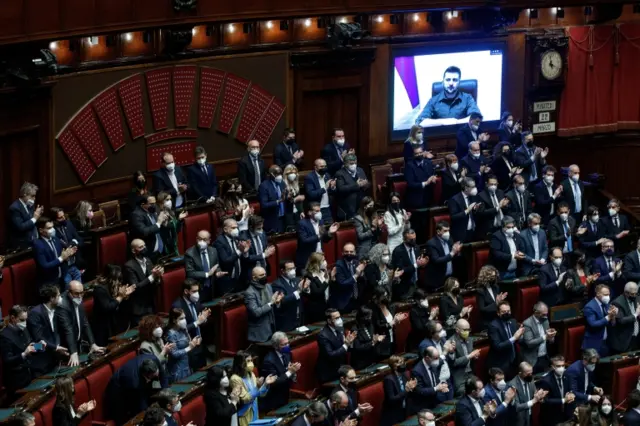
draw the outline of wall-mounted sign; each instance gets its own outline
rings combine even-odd
[[[551,120],[551,117],[549,112],[541,112],[540,114],[539,112],[539,117],[538,121],[541,123],[548,122]]]
[[[555,111],[556,109],[556,101],[541,101],[539,102],[534,102],[533,105],[533,111],[535,112],[550,111]]]
[[[532,128],[532,130],[533,134],[550,133],[554,133],[556,130],[556,123],[554,122],[549,122],[547,123],[542,123],[534,124]]]

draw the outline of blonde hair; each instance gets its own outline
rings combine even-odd
[[[325,257],[323,253],[315,252],[310,255],[305,268],[307,272],[315,273],[319,273],[321,269],[321,265]]]
[[[292,182],[289,181],[288,176],[290,173],[294,173],[298,176],[298,170],[296,166],[292,164],[288,164],[284,169],[283,176],[284,174],[284,180],[286,188],[297,195],[300,193],[299,185],[299,181],[297,178]]]
[[[416,124],[414,124],[411,128],[409,134],[409,139],[412,141],[417,141],[416,136],[416,135],[418,132],[419,131],[423,131],[422,127]]]

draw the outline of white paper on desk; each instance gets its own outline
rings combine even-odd
[[[296,329],[296,331],[301,332],[306,332],[310,330],[305,326],[301,326]]]
[[[379,367],[378,366],[377,370],[383,370],[391,367],[387,366],[389,365],[384,365]]]

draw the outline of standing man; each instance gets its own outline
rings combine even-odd
[[[233,291],[243,291],[246,286],[240,284],[240,278],[243,270],[246,266],[245,262],[248,258],[249,244],[247,241],[238,240],[239,232],[236,220],[232,219],[226,219],[223,224],[223,233],[219,235],[214,243],[214,247],[218,253],[220,270],[227,273],[216,281],[216,286],[214,289],[214,297],[220,297]]]
[[[455,154],[458,158],[462,158],[467,154],[469,143],[478,141],[482,146],[482,148],[487,148],[486,142],[491,138],[487,132],[480,132],[479,128],[482,121],[483,117],[478,110],[470,113],[468,120],[460,120],[464,123],[464,121],[468,121],[468,124],[464,124],[458,129],[456,136],[457,141],[456,145]],[[469,96],[473,101],[473,97],[467,94],[460,92],[464,96]]]
[[[366,263],[358,261],[354,244],[350,243],[346,243],[343,248],[343,257],[336,262],[336,274],[335,285],[331,287],[328,302],[328,306],[345,313],[351,312],[357,307],[356,305],[359,298],[359,285],[358,281],[363,277],[363,273]]]
[[[330,176],[335,176],[336,172],[342,168],[344,163],[344,157],[348,154],[355,154],[355,150],[350,148],[349,144],[345,142],[345,133],[343,129],[334,127],[332,135],[332,142],[331,142],[324,146],[321,152],[321,158],[325,160]]]
[[[275,325],[275,318],[274,311],[280,308],[283,297],[282,293],[272,291],[271,285],[267,283],[266,269],[259,267],[255,267],[252,271],[252,280],[249,286],[245,292],[244,300],[248,315],[248,341],[252,343],[260,343],[265,342],[270,339],[276,330]]]
[[[247,258],[245,262],[244,272],[240,280],[245,280],[248,276],[251,270],[256,266],[260,266],[266,269],[268,277],[271,274],[269,260],[267,259],[275,255],[275,246],[269,245],[264,229],[264,220],[261,216],[255,215],[251,215],[248,220],[248,229],[240,232],[239,239],[241,241],[250,242]]]
[[[549,246],[561,248],[562,253],[569,253],[573,252],[575,242],[576,226],[576,221],[570,214],[570,209],[568,203],[564,201],[557,202],[556,216],[550,220],[548,225],[549,233]],[[587,228],[581,228],[580,232],[585,232]]]
[[[490,242],[490,256],[491,262],[500,273],[500,279],[513,279],[517,277],[518,269],[525,257],[523,251],[524,247],[522,237],[517,233],[514,219],[509,216],[505,216],[502,223],[503,228],[492,235]]]
[[[416,379],[417,383],[412,396],[410,413],[412,414],[424,409],[432,409],[440,403],[452,398],[453,390],[449,386],[449,381],[444,381],[440,379],[440,375],[444,362],[440,357],[439,351],[434,347],[427,347],[424,352],[421,360],[415,366],[412,371],[412,377]]]
[[[138,239],[134,239],[130,246],[133,258],[126,262],[124,266],[124,270],[125,282],[131,285],[135,285],[135,290],[124,304],[129,310],[130,327],[135,327],[142,317],[156,312],[155,308],[156,290],[161,284],[164,271],[163,266],[154,266],[153,262],[147,256],[146,243],[142,240]]]
[[[316,367],[316,373],[320,383],[326,383],[338,379],[338,370],[341,365],[347,364],[347,354],[357,336],[357,331],[349,332],[345,332],[342,318],[338,310],[329,308],[325,311],[326,324],[317,336],[318,350],[319,349]]]
[[[19,198],[10,205],[9,210],[9,222],[7,227],[8,235],[8,249],[24,249],[30,247],[34,239],[38,238],[38,233],[35,225],[37,221],[43,213],[44,208],[39,204],[36,208],[35,199],[38,190],[37,186],[26,181],[20,189]]]
[[[528,227],[520,233],[522,240],[525,257],[522,263],[522,272],[523,276],[529,276],[538,273],[539,269],[545,264],[548,257],[548,252],[547,237],[545,231],[541,229],[541,216],[536,213],[530,213],[527,219]]]
[[[509,201],[507,210],[508,214],[516,220],[517,226],[521,228],[525,226],[527,218],[532,211],[532,207],[531,196],[527,188],[525,180],[522,175],[514,175],[512,180],[514,188],[506,193],[506,197]]]
[[[169,193],[174,201],[175,209],[186,206],[186,194],[188,187],[186,178],[180,167],[175,165],[174,158],[171,153],[165,152],[162,157],[163,161],[163,167],[156,172],[153,177],[153,181],[154,187],[153,191],[156,195],[161,192],[165,192]]]
[[[580,179],[580,169],[578,165],[574,164],[569,167],[568,178],[564,180],[561,184],[563,188],[562,193],[562,199],[568,203],[571,214],[576,223],[581,223],[584,215],[588,206],[585,194],[585,190],[583,182]]]
[[[498,318],[491,322],[488,331],[490,342],[490,347],[487,359],[487,367],[499,367],[509,377],[513,376],[516,370],[517,362],[517,354],[516,343],[523,337],[525,330],[522,326],[518,327],[516,320],[512,318],[510,305],[508,301],[503,301],[498,304]]]
[[[295,130],[292,128],[287,128],[284,130],[282,143],[277,144],[274,148],[274,155],[273,153],[274,163],[284,169],[288,164],[292,164],[299,168],[305,151],[300,150],[296,140]]]
[[[256,193],[262,182],[266,177],[266,165],[260,155],[261,150],[260,143],[256,140],[250,140],[247,145],[247,155],[243,156],[238,162],[237,171],[239,182],[245,193]]]
[[[149,248],[149,257],[156,261],[160,257],[164,250],[164,244],[160,234],[161,227],[167,218],[167,213],[163,211],[158,214],[156,212],[156,197],[147,193],[138,198],[139,206],[130,214],[130,238],[144,240],[145,246]]]
[[[618,312],[618,308],[614,306],[610,305],[610,291],[609,287],[603,284],[598,284],[595,289],[595,297],[585,305],[583,310],[586,321],[585,331],[582,349],[594,348],[602,358],[609,355],[609,347],[607,343],[607,339],[611,330],[610,327],[615,325]]]
[[[330,227],[326,229],[319,202],[310,202],[307,206],[306,216],[298,222],[298,242],[296,254],[296,265],[300,271],[304,269],[311,254],[315,252],[322,253],[323,251],[322,244],[331,240],[339,228],[339,223],[332,223]]]
[[[504,372],[498,368],[491,368],[489,371],[489,383],[486,384],[484,388],[484,396],[482,400],[483,405],[492,402],[496,404],[495,415],[492,419],[491,424],[494,426],[507,426],[509,423],[509,415],[511,402],[515,397],[516,391],[514,388],[508,387],[505,381],[505,377]]]
[[[542,180],[533,186],[533,191],[535,203],[534,211],[541,216],[541,221],[544,226],[548,225],[550,220],[554,217],[556,202],[560,197],[563,190],[563,186],[554,184],[554,181],[556,170],[553,166],[547,165],[542,170]]]
[[[66,288],[68,283],[72,280],[80,281],[82,275],[75,265],[69,265],[69,259],[73,257],[77,251],[77,246],[73,246],[63,249],[60,241],[56,236],[53,221],[43,216],[38,219],[36,226],[40,237],[33,243],[36,266],[36,272],[38,287],[49,284],[58,286],[62,291]]]
[[[197,281],[190,279],[186,279],[182,285],[182,296],[173,302],[172,309],[180,309],[184,312],[187,325],[187,330],[191,339],[202,336],[201,331],[201,326],[205,324],[211,314],[211,310],[204,307],[200,301],[199,285]],[[190,368],[194,371],[198,370],[206,365],[206,348],[201,345],[199,345],[191,349],[188,354]]]
[[[416,232],[412,229],[405,229],[403,232],[403,244],[398,245],[393,251],[392,255],[391,264],[393,270],[400,269],[403,271],[399,284],[395,284],[393,290],[392,295],[394,300],[407,300],[413,293],[418,282],[419,272],[419,268],[425,267],[429,262],[429,258],[421,254],[416,244]]]
[[[553,344],[557,331],[549,328],[548,315],[548,308],[545,303],[538,301],[533,308],[533,315],[523,321],[524,333],[524,337],[521,342],[521,356],[524,361],[533,366],[533,370],[535,374],[547,371],[550,364],[549,357],[549,348],[548,343]]]
[[[310,203],[315,202],[319,203],[322,215],[322,219],[325,224],[329,224],[333,223],[331,204],[331,198],[335,192],[336,186],[336,180],[331,178],[328,173],[327,163],[324,159],[320,158],[315,160],[314,165],[314,171],[306,175],[304,179],[304,185],[306,196],[306,201]]]
[[[582,354],[582,359],[576,361],[568,367],[565,374],[569,378],[571,386],[571,390],[574,394],[578,403],[585,404],[589,402],[598,403],[604,394],[603,389],[594,385],[593,381],[594,377],[593,373],[599,360],[598,353],[593,349],[585,349]]]
[[[611,348],[612,354],[616,354],[638,350],[640,346],[638,337],[640,333],[640,303],[638,303],[638,285],[634,282],[627,282],[624,288],[624,293],[619,296],[612,302],[612,306],[616,307],[618,311],[615,323],[611,330],[612,332],[609,338],[609,343]]]
[[[48,285],[40,289],[41,304],[33,308],[29,313],[27,320],[27,324],[28,330],[35,342],[45,341],[45,353],[39,354],[37,364],[42,364],[42,371],[46,373],[51,371],[57,366],[59,356],[69,356],[68,349],[62,346],[55,319],[55,312],[62,299],[58,286]]]
[[[185,263],[186,277],[199,283],[201,291],[200,295],[202,302],[207,302],[213,299],[213,296],[216,280],[228,274],[227,272],[220,270],[217,250],[210,245],[211,241],[210,233],[206,230],[202,230],[197,233],[196,245],[186,250],[184,258]]]
[[[283,296],[279,309],[275,313],[276,330],[287,332],[291,331],[304,324],[304,306],[301,294],[308,293],[310,283],[308,279],[299,280],[296,276],[296,268],[295,263],[291,260],[282,260],[280,264],[281,276],[271,285],[274,291],[282,294]]]
[[[207,154],[203,146],[199,146],[194,149],[195,162],[190,168],[188,172],[188,187],[193,198],[198,203],[212,203],[218,194],[218,183],[214,166],[207,163]]]
[[[572,418],[576,404],[576,396],[571,390],[571,385],[569,377],[565,375],[565,358],[561,355],[557,355],[551,358],[552,370],[545,375],[538,383],[538,388],[548,392],[540,411],[539,425],[556,425]]]
[[[469,339],[470,331],[470,326],[467,320],[463,319],[459,319],[456,324],[455,329],[455,333],[450,340],[455,344],[455,350],[447,355],[447,362],[448,362],[454,387],[454,393],[455,397],[461,397],[464,393],[464,384],[473,374],[472,361],[478,358],[480,354],[480,349],[473,349],[473,341]]]
[[[534,138],[532,132],[526,131],[521,133],[522,144],[515,152],[515,165],[523,169],[521,174],[528,188],[536,184],[542,175],[542,170],[546,163],[546,158],[549,151],[548,147],[543,149],[534,145]]]
[[[473,241],[475,236],[477,215],[476,214],[482,205],[477,195],[478,191],[475,181],[471,178],[465,177],[462,181],[462,192],[455,195],[449,200],[448,205],[451,222],[451,235],[454,241],[458,241],[465,243]]]
[[[608,203],[607,207],[608,209],[608,215],[602,218],[602,222],[606,229],[608,238],[612,239],[620,247],[622,246],[619,244],[626,240],[626,238],[631,229],[627,216],[620,213],[620,202],[616,199],[611,199]]]
[[[284,232],[285,201],[287,198],[287,192],[286,187],[283,181],[283,173],[281,168],[277,165],[272,165],[269,169],[269,177],[261,183],[259,189],[260,211],[261,215],[264,219],[264,228],[267,233],[273,232],[278,233]]]
[[[434,291],[434,292],[443,287],[445,279],[453,275],[454,259],[461,254],[462,244],[458,241],[454,243],[450,237],[450,230],[449,223],[445,221],[441,221],[436,224],[436,236],[429,240],[426,245],[427,255],[430,261],[427,267],[427,288]]]
[[[270,341],[272,348],[264,357],[261,372],[264,377],[271,375],[277,376],[276,381],[270,385],[268,392],[261,400],[260,407],[267,412],[285,406],[289,401],[289,392],[292,384],[296,379],[297,373],[301,367],[301,363],[293,361],[288,338],[286,334],[280,331],[276,331],[273,335]]]
[[[539,276],[540,296],[540,300],[544,302],[549,307],[553,307],[561,304],[566,299],[564,286],[561,286],[567,269],[563,262],[563,254],[560,248],[556,247],[551,249],[549,260],[540,270]]]
[[[462,169],[462,173],[467,177],[474,179],[477,187],[481,190],[484,188],[486,177],[491,171],[488,159],[481,154],[480,142],[473,141],[468,144],[468,154],[461,158],[460,162]]]
[[[405,198],[405,205],[407,209],[412,209],[425,208],[429,206],[432,196],[434,184],[436,183],[437,178],[431,159],[434,156],[430,154],[430,158],[425,158],[422,146],[413,147],[413,159],[405,163],[404,174],[407,184],[407,188]]]
[[[465,394],[457,403],[455,407],[455,426],[480,426],[485,425],[490,418],[493,419],[496,415],[496,402],[492,402],[484,403],[485,392],[483,383],[477,376],[471,376],[465,383]]]
[[[532,418],[532,408],[534,405],[542,402],[549,391],[541,389],[537,390],[533,382],[533,369],[531,365],[526,362],[519,363],[519,369],[518,373],[507,385],[517,390],[514,401],[515,409],[515,422],[514,426],[534,426]]]
[[[483,207],[477,212],[477,234],[480,239],[499,230],[504,216],[507,215],[507,207],[509,204],[509,199],[505,198],[505,194],[502,190],[498,188],[498,178],[491,174],[486,177],[486,182],[485,189],[477,195]]]
[[[357,166],[357,157],[353,154],[347,154],[344,158],[344,167],[335,172],[336,184],[336,193],[339,199],[338,204],[338,214],[337,212],[338,221],[343,221],[352,219],[356,214],[357,208],[370,184],[362,168]]]
[[[2,377],[3,383],[12,396],[16,391],[27,386],[36,375],[33,370],[32,362],[36,354],[36,350],[35,343],[43,343],[41,342],[34,342],[27,328],[28,312],[26,307],[18,305],[14,305],[9,311],[9,316],[6,325],[0,333],[0,353],[2,358],[3,368],[3,373]]]

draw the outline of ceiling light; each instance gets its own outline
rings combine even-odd
[[[416,22],[419,20],[419,14],[417,13],[416,12],[413,16],[413,21]]]
[[[192,30],[192,36],[195,36],[197,33],[198,32],[197,27],[193,27]]]
[[[376,20],[378,23],[382,23],[384,20],[383,16],[382,15],[378,15],[380,16],[377,16]]]
[[[451,16],[454,18],[457,18],[459,15],[458,11],[456,10],[452,10]]]
[[[347,23],[347,19],[346,17],[342,17],[340,20],[340,23]]]

